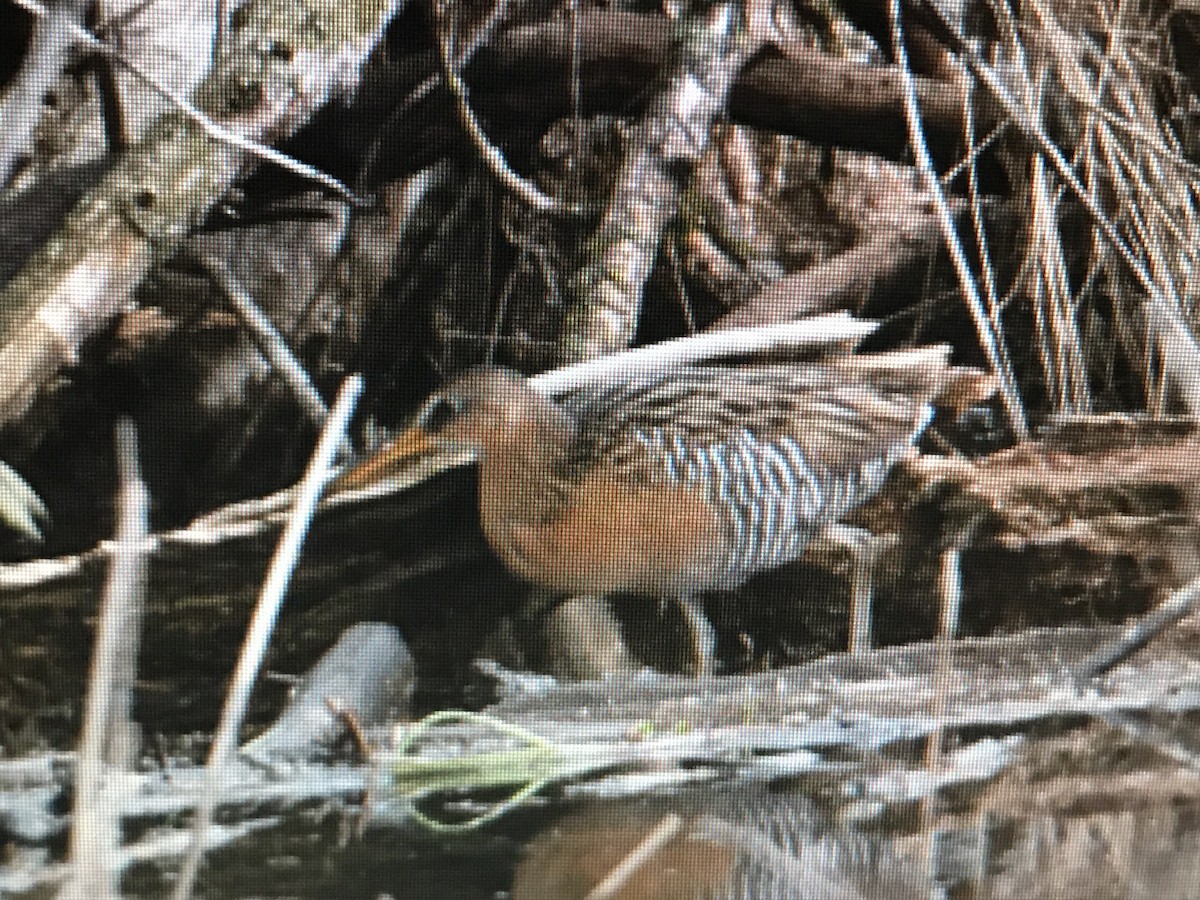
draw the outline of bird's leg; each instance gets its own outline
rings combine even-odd
[[[874,575],[879,556],[880,545],[875,536],[864,530],[859,530],[860,540],[850,546],[851,559],[851,594],[849,644],[848,648],[851,653],[868,652],[872,648]]]
[[[939,641],[954,641],[957,637],[961,612],[962,598],[961,551],[958,546],[951,546],[942,552],[938,587],[940,598],[939,628],[937,637]]]
[[[698,597],[694,595],[680,595],[679,604],[685,626],[689,636],[693,653],[692,657],[694,674],[700,676],[715,674],[716,648],[716,637],[715,630],[705,614]]]
[[[851,593],[848,650],[852,653],[868,652],[872,647],[874,574],[879,560],[883,552],[893,540],[891,536],[878,536],[862,528],[843,524],[825,527],[821,534],[821,540],[829,548],[849,554]]]

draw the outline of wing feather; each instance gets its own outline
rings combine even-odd
[[[665,481],[695,485],[728,513],[726,579],[732,583],[753,572],[796,558],[820,526],[835,521],[878,490],[891,467],[906,453],[932,417],[932,401],[946,382],[948,347],[925,347],[870,355],[839,357],[826,362],[729,367],[695,366],[571,392],[557,402],[574,417],[578,429],[563,463],[576,476],[604,460],[622,477],[641,484]]]

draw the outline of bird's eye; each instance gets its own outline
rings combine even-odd
[[[429,403],[418,419],[420,425],[428,434],[436,434],[441,432],[463,413],[465,409],[465,401],[458,397],[439,397]]]

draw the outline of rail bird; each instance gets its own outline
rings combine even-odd
[[[563,595],[641,594],[681,602],[694,641],[698,669],[709,670],[715,645],[711,627],[695,603],[699,592],[736,587],[754,574],[797,559],[820,528],[837,521],[879,489],[891,468],[908,453],[931,419],[934,400],[959,371],[948,366],[948,346],[930,346],[868,354],[848,354],[801,363],[683,365],[666,371],[642,372],[576,388],[552,399],[513,370],[491,365],[472,368],[451,379],[428,399],[407,431],[340,479],[342,489],[372,483],[406,462],[439,448],[471,451],[478,462],[481,523],[490,545],[505,565],[521,578]]]

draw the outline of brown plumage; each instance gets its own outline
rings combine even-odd
[[[344,487],[364,483],[434,444],[473,450],[478,460],[482,526],[495,553],[519,576],[557,592],[573,594],[637,593],[684,600],[695,629],[708,627],[686,600],[701,590],[734,587],[754,573],[798,558],[819,527],[836,521],[878,489],[892,466],[909,451],[931,417],[933,399],[951,382],[947,347],[929,347],[876,354],[845,355],[817,362],[741,366],[695,365],[577,389],[553,400],[541,394],[517,373],[498,367],[476,367],[452,379],[429,399],[410,428],[379,454],[341,479]],[[703,634],[697,643],[711,645],[711,635]]]

